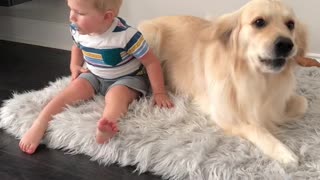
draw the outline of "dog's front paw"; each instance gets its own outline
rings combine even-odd
[[[287,167],[297,167],[299,163],[299,159],[297,155],[291,150],[286,146],[283,143],[282,145],[277,147],[274,152],[274,159],[275,159],[282,164]]]
[[[286,112],[287,117],[290,118],[294,118],[302,116],[307,111],[308,105],[307,99],[305,97],[297,95],[295,95],[291,97],[287,103]]]

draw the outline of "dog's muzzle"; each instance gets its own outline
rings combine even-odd
[[[284,37],[278,37],[275,42],[274,45],[274,53],[277,58],[284,58],[288,57],[292,50],[294,46],[294,45],[291,39]]]
[[[265,65],[270,67],[274,69],[279,69],[285,65],[286,61],[286,59],[284,58],[278,58],[276,59],[260,59],[261,62]]]
[[[291,39],[285,37],[279,36],[275,41],[273,49],[273,54],[274,58],[265,59],[260,57],[260,60],[262,64],[271,68],[271,69],[278,70],[282,68],[285,64],[288,57],[291,53],[293,49],[294,45]]]

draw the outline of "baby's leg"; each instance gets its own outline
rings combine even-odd
[[[25,133],[20,141],[19,145],[21,150],[29,154],[33,154],[38,146],[48,126],[48,122],[51,120],[53,115],[60,113],[67,104],[72,104],[80,100],[86,100],[91,98],[94,94],[94,90],[91,85],[86,79],[78,78],[72,82],[69,86],[52,99],[44,108],[40,113],[36,120],[34,122],[30,129]]]
[[[117,120],[123,115],[127,112],[129,104],[135,99],[138,98],[139,94],[138,92],[134,90],[123,85],[117,85],[113,87],[112,87],[107,93],[105,97],[105,106],[104,111],[102,117],[98,122],[96,134],[96,139],[97,143],[102,144],[109,141],[110,138],[114,136],[117,132],[118,131],[117,124]]]

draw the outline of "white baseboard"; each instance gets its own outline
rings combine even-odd
[[[7,16],[0,16],[0,21],[2,25],[0,29],[0,39],[5,40],[25,43],[54,48],[61,49],[70,50],[72,45],[72,40],[69,29],[69,25],[67,24],[52,22],[31,19],[15,17]]]
[[[315,59],[320,62],[320,54],[314,53],[308,53],[307,56],[308,57]]]

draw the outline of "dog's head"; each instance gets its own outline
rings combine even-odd
[[[231,14],[225,16],[217,21],[215,34],[225,46],[238,49],[236,51],[241,53],[242,58],[249,62],[250,66],[265,73],[274,73],[281,72],[294,57],[304,55],[306,50],[306,34],[303,26],[296,17],[293,11],[280,0],[252,0],[239,10]]]

